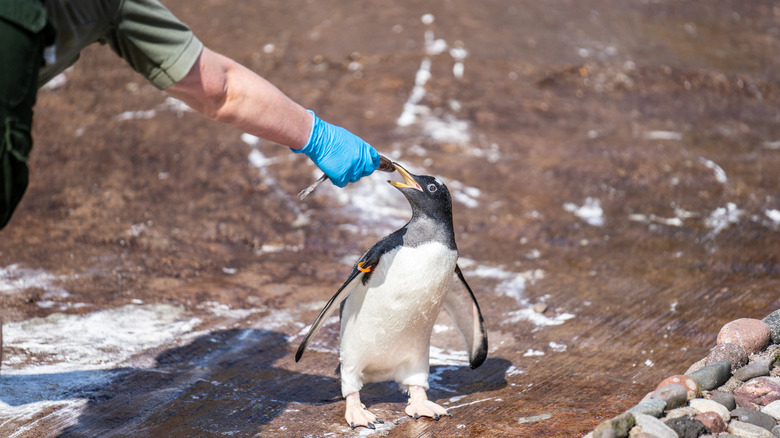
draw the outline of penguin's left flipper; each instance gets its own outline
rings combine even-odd
[[[378,263],[379,258],[377,254],[374,258],[368,251],[353,268],[348,278],[328,302],[320,313],[307,334],[301,343],[296,353],[295,362],[299,361],[311,340],[317,333],[342,301],[344,301],[358,284],[363,280],[363,285]]]
[[[481,365],[486,358],[488,345],[487,338],[487,333],[481,312],[475,296],[465,279],[460,268],[456,265],[446,298],[443,306],[450,316],[464,339],[469,357],[470,367],[474,369]]]

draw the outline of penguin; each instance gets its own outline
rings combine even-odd
[[[406,197],[412,209],[411,219],[401,228],[381,239],[359,258],[344,283],[327,303],[302,341],[295,356],[296,363],[300,360],[307,346],[336,308],[340,304],[340,375],[342,396],[346,399],[345,420],[353,429],[359,426],[375,429],[375,425],[383,422],[361,404],[359,392],[364,383],[395,380],[409,397],[405,413],[413,418],[428,417],[437,420],[450,412],[427,398],[429,370],[429,351],[432,328],[442,308],[448,312],[465,342],[471,369],[479,367],[487,357],[487,334],[484,321],[476,298],[457,263],[458,251],[454,233],[451,196],[445,184],[436,177],[412,175],[398,163],[394,163],[404,182],[388,181]]]

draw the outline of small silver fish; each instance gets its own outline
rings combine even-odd
[[[306,188],[299,192],[298,197],[299,201],[301,201],[317,188],[320,184],[328,179],[327,175],[323,174],[321,177],[312,184]],[[394,172],[396,169],[393,163],[386,157],[380,154],[380,164],[378,170],[386,172]]]

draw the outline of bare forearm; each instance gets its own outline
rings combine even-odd
[[[186,77],[166,90],[171,96],[181,100],[196,110],[211,118],[231,125],[243,131],[271,141],[297,149],[303,147],[308,140],[312,124],[312,116],[302,107],[283,94],[278,88],[250,70],[230,59],[204,48],[203,53]]]

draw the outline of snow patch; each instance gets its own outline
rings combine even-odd
[[[587,197],[583,205],[579,206],[573,203],[565,203],[563,206],[564,210],[573,214],[587,223],[592,226],[596,226],[600,227],[604,225],[604,220],[603,209],[601,208],[599,199]]]
[[[709,217],[705,219],[705,225],[712,230],[709,236],[712,237],[718,234],[732,224],[736,224],[740,222],[740,217],[745,213],[744,210],[738,209],[734,203],[727,203],[726,207],[719,207],[712,212]]]

